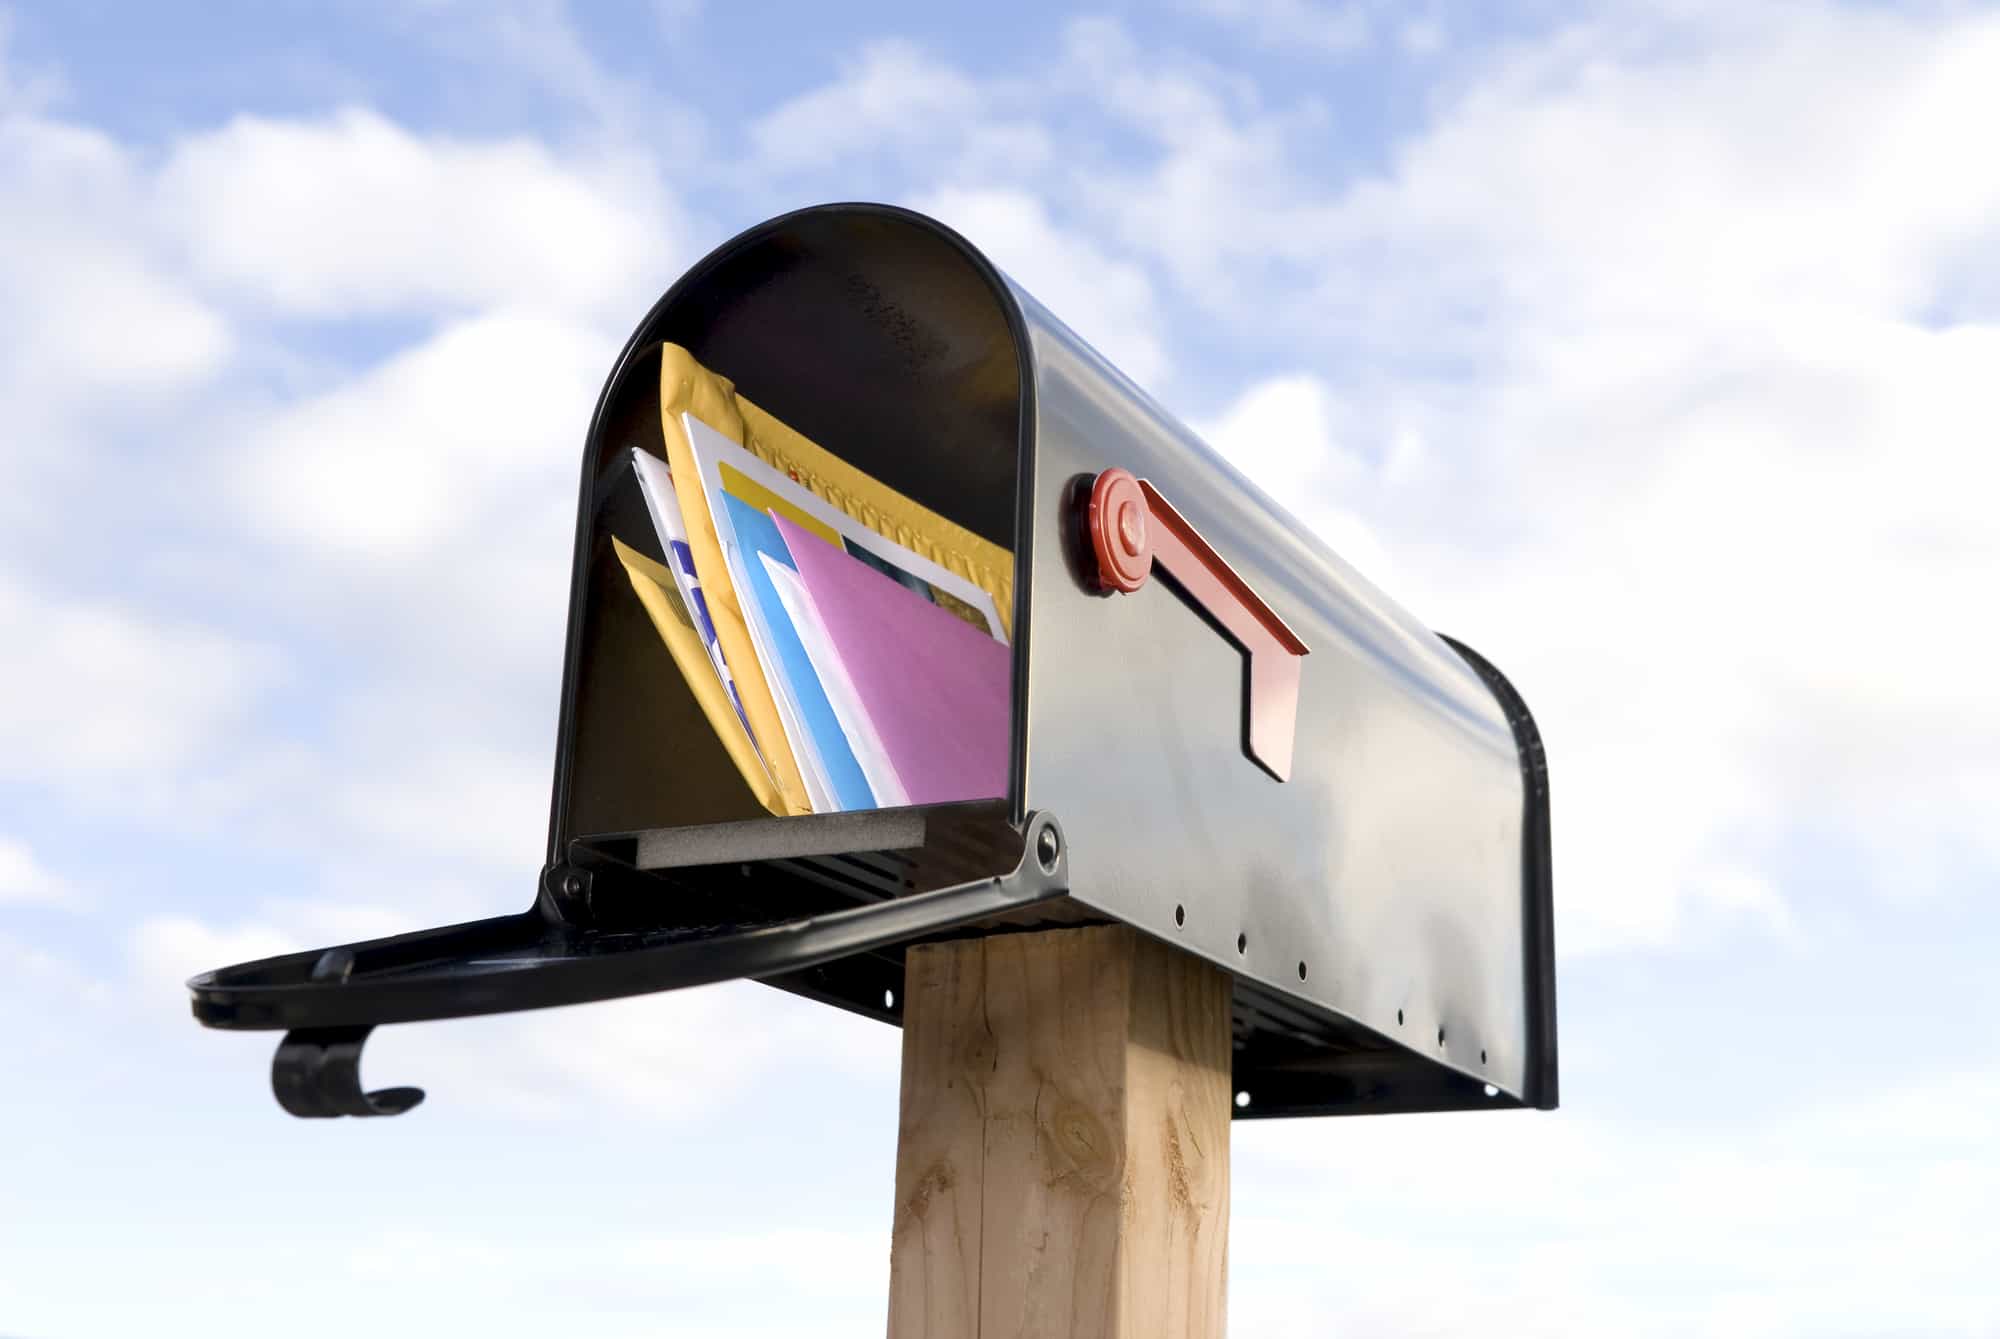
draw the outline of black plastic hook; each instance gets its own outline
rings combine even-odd
[[[423,1101],[424,1091],[416,1087],[401,1087],[365,1092],[359,1075],[360,1055],[373,1024],[288,1030],[275,1053],[272,1066],[272,1086],[279,1104],[293,1116],[312,1118],[391,1116],[404,1113]],[[308,975],[313,982],[344,983],[354,971],[355,957],[349,948],[332,948],[321,954]]]
[[[364,1092],[359,1073],[361,1051],[373,1025],[295,1030],[287,1033],[278,1047],[272,1063],[272,1087],[279,1104],[293,1116],[312,1118],[390,1116],[402,1114],[419,1104],[425,1096],[421,1088],[401,1087]]]

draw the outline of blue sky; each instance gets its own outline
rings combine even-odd
[[[872,196],[932,210],[962,231],[1410,608],[1502,664],[1535,706],[1553,759],[1565,1103],[1562,1112],[1250,1124],[1236,1130],[1231,1322],[1252,1335],[2000,1335],[2000,1030],[1995,1030],[2000,696],[1995,694],[2000,323],[2000,12],[1971,4],[1484,7],[1219,0],[1056,13],[1027,7],[458,4],[131,6],[80,2],[0,10],[0,1256],[0,1333],[36,1339],[290,1327],[303,1336],[474,1322],[491,1335],[876,1334],[886,1289],[897,1033],[749,985],[538,1015],[389,1030],[370,1044],[370,1079],[428,1086],[431,1103],[397,1122],[291,1122],[266,1095],[269,1039],[200,1033],[178,982],[219,962],[524,906],[543,842],[575,462],[592,401],[618,343],[676,273],[743,225],[805,202]]]

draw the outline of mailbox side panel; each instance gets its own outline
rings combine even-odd
[[[1027,636],[1021,802],[1059,815],[1068,835],[1074,896],[1294,1001],[1361,1024],[1388,1042],[1533,1102],[1524,936],[1523,779],[1514,733],[1491,691],[1447,644],[1408,616],[1018,288],[1030,330],[1037,406],[1024,523],[1031,533]],[[1111,466],[1150,480],[1306,643],[1291,778],[1281,783],[1244,755],[1244,655],[1160,578],[1130,595],[1101,595],[1090,587],[1075,521],[1080,485]]]

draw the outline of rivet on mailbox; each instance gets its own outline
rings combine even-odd
[[[755,226],[694,266],[649,312],[613,367],[584,443],[547,853],[531,907],[519,914],[221,968],[190,981],[195,1017],[213,1028],[285,1030],[271,1078],[284,1109],[301,1116],[398,1115],[422,1099],[418,1089],[363,1090],[361,1047],[375,1025],[531,1009],[747,977],[895,1024],[907,947],[942,936],[1115,919],[1215,964],[1234,977],[1234,1086],[1257,1096],[1238,1118],[1556,1104],[1557,1072],[1546,762],[1531,716],[1508,682],[1478,654],[1426,630],[1156,405],[958,235],[927,217],[886,206],[835,204]]]

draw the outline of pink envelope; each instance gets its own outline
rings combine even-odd
[[[1012,649],[908,588],[773,512],[807,593],[911,804],[927,804],[1000,797],[1007,794],[1010,742]]]

